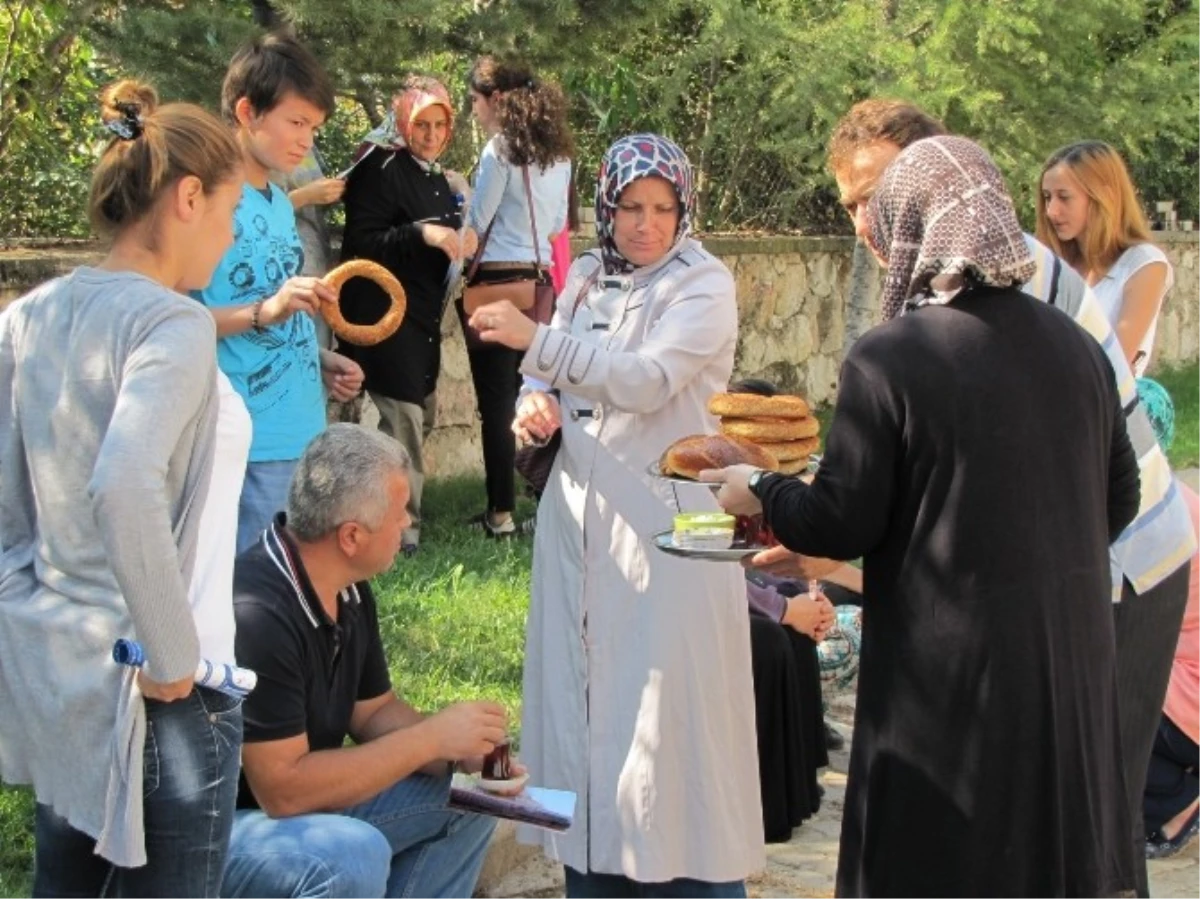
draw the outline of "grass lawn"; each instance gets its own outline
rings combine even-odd
[[[1166,368],[1156,371],[1154,376],[1164,387],[1172,397],[1176,413],[1174,442],[1169,452],[1170,461],[1173,468],[1178,469],[1200,466],[1200,365],[1192,364],[1175,368]]]
[[[464,527],[464,520],[484,507],[484,492],[480,478],[431,480],[426,489],[422,550],[414,560],[399,560],[393,570],[376,581],[381,624],[394,682],[407,699],[422,710],[433,710],[459,699],[490,698],[509,708],[513,733],[518,731],[524,621],[528,598],[531,563],[531,539],[493,541]],[[32,801],[27,791],[0,787],[0,896],[29,896],[30,886]],[[1176,468],[1200,465],[1198,425],[1200,406],[1197,364],[1157,374],[1176,402],[1176,437],[1170,460]],[[833,413],[827,408],[817,411],[826,431]],[[528,517],[533,508],[522,500],[517,518]]]

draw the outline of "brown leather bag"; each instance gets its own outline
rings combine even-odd
[[[524,275],[517,275],[510,279],[479,284],[471,284],[477,274],[488,239],[495,222],[494,217],[481,240],[474,258],[465,278],[466,282],[463,292],[463,309],[467,318],[483,305],[507,299],[537,323],[548,324],[552,315],[555,296],[552,285]],[[528,166],[522,166],[522,173],[530,220],[537,270],[542,271],[539,242]]]
[[[511,280],[491,281],[485,284],[469,285],[464,288],[463,301],[464,311],[469,316],[482,306],[507,299],[518,309],[524,312],[533,308],[536,304],[539,282],[519,277]]]

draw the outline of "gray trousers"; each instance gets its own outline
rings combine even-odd
[[[1188,596],[1190,565],[1185,565],[1145,593],[1138,596],[1125,581],[1121,602],[1114,605],[1118,707],[1127,796],[1133,828],[1132,839],[1137,876],[1137,896],[1149,896],[1144,844],[1144,794],[1150,758],[1160,718]]]
[[[422,449],[424,441],[432,430],[435,420],[437,400],[435,392],[428,395],[423,405],[419,405],[400,401],[371,390],[368,394],[379,412],[378,430],[393,438],[406,448],[412,460],[409,477],[410,495],[407,509],[412,520],[410,527],[402,534],[402,544],[418,546],[419,540],[424,472]]]

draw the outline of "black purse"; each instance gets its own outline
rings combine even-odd
[[[538,496],[545,490],[557,453],[562,441],[562,431],[560,427],[547,442],[539,444],[533,443],[520,447],[515,453],[514,468],[528,483]],[[601,264],[585,281],[575,299],[571,314],[571,320],[588,291],[596,282],[602,269]]]
[[[545,444],[529,444],[518,449],[515,454],[514,468],[527,482],[536,494],[540,495],[545,490],[557,453],[562,441],[561,426]]]

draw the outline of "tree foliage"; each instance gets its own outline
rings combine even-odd
[[[461,103],[462,122],[448,162],[464,169],[474,159],[481,136],[466,125],[465,74],[474,56],[484,52],[521,56],[563,84],[571,100],[584,190],[603,150],[615,137],[636,129],[660,130],[681,141],[698,167],[702,226],[709,229],[845,230],[823,156],[833,123],[858,99],[879,95],[910,99],[988,147],[1006,174],[1021,211],[1028,216],[1042,160],[1061,144],[1088,137],[1108,140],[1125,154],[1147,200],[1175,198],[1183,218],[1197,218],[1197,0],[611,0],[137,0],[30,4],[7,0],[7,8],[39,6],[40,29],[21,30],[15,57],[62,73],[66,58],[46,54],[55,34],[78,22],[69,76],[55,102],[92,90],[98,57],[115,70],[148,76],[164,95],[216,105],[223,68],[232,50],[268,14],[315,49],[336,79],[341,105],[321,140],[334,165],[342,163],[363,131],[379,119],[404,73],[421,70],[441,76]],[[22,157],[77,167],[81,156],[52,151],[32,135],[75,131],[87,120],[80,108],[40,105],[19,139]],[[0,90],[0,166],[5,165],[4,124],[10,98]]]
[[[94,95],[105,74],[89,43],[81,36],[91,16],[102,14],[107,4],[94,2],[33,2],[29,0],[3,0],[0,4],[0,182],[0,235],[47,234],[72,237],[86,232],[84,211],[90,170],[94,157],[98,116]]]

